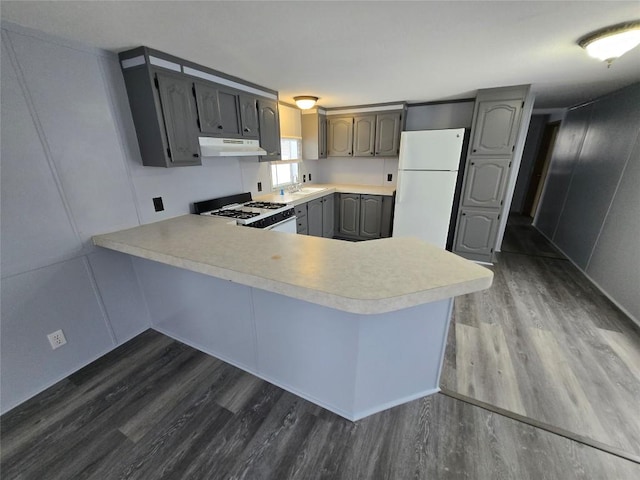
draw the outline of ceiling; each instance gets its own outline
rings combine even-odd
[[[569,107],[640,80],[640,46],[614,62],[611,67],[588,56],[575,42],[582,36],[599,28],[640,18],[638,1],[372,1],[255,1],[132,1],[30,2],[2,0],[1,19],[114,52],[145,45],[279,91],[282,101],[291,102],[294,95],[318,95],[321,105],[328,107],[399,101],[425,102],[474,97],[477,89],[532,83],[538,109]]]

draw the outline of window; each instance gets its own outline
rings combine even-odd
[[[281,138],[281,161],[271,162],[271,179],[272,189],[282,188],[298,182],[299,161],[301,160],[301,140],[298,138]]]

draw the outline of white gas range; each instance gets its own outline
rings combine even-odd
[[[229,218],[230,222],[238,225],[292,233],[296,233],[296,221],[294,208],[284,203],[261,202],[253,201],[250,192],[234,195],[194,203],[194,213],[201,215],[223,217]]]

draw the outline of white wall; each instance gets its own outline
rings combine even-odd
[[[640,110],[640,82],[586,105],[570,110],[560,128],[542,197],[534,225],[545,235],[605,293],[640,324],[640,297],[638,289],[640,282],[640,250],[637,245],[640,234]]]
[[[269,166],[252,159],[204,159],[204,166],[169,169],[142,166],[123,81],[116,55],[3,22],[2,26],[1,85],[2,114],[1,149],[1,257],[2,291],[0,411],[4,412],[150,327],[150,317],[129,256],[92,246],[91,236],[188,213],[191,202],[242,191],[257,193],[257,182],[261,180],[264,192],[269,189]],[[69,344],[52,352],[45,335],[62,327]],[[166,211],[155,213],[151,199],[162,195]]]

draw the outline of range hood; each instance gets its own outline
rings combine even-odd
[[[260,147],[258,140],[251,140],[231,138],[221,138],[199,137],[200,148],[202,157],[253,156],[267,155],[266,151]]]

